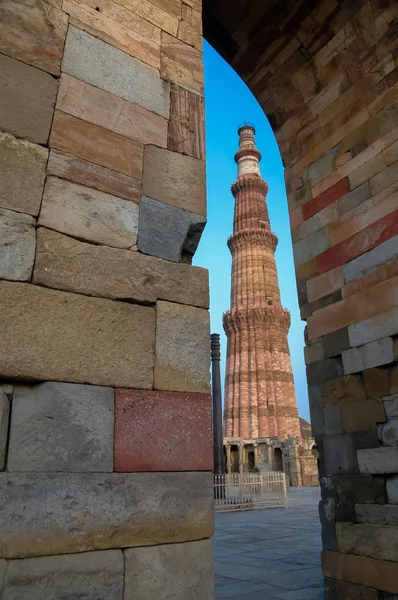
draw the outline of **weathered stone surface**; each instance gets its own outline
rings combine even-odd
[[[170,98],[170,84],[160,78],[159,71],[149,66],[91,35],[70,25],[67,35],[62,65],[63,71],[68,74],[94,86],[107,91],[123,99],[137,104],[166,118],[169,118]]]
[[[366,503],[377,503],[382,504],[386,502],[385,489],[385,479],[381,477],[374,477],[370,475],[355,475],[351,474],[349,475],[333,476],[332,479],[334,488],[341,502],[350,503],[357,503],[361,504]]]
[[[353,435],[344,433],[344,434],[327,435],[323,437],[323,443],[325,463],[326,475],[351,474],[359,473],[356,445],[355,444],[355,439]]]
[[[0,349],[0,371],[4,377],[36,380],[65,381],[147,389],[152,388],[153,382],[155,311],[151,308],[45,289],[28,284],[0,282],[0,293],[2,300],[2,310],[0,314],[0,331],[2,342]]]
[[[344,279],[346,284],[350,282],[363,277],[372,272],[380,266],[398,257],[398,237],[396,236],[377,246],[373,249],[343,265]]]
[[[181,14],[182,20],[180,21],[177,38],[201,51],[202,49],[202,16],[201,5],[194,7],[185,3],[182,3],[182,10]],[[199,10],[195,10],[195,8],[199,8]]]
[[[202,55],[200,51],[162,31],[161,42],[161,52],[160,71],[162,78],[173,83],[198,93],[202,94],[204,82],[203,79],[203,66]]]
[[[115,471],[133,472],[168,471],[213,471],[212,430],[212,405],[211,396],[207,394],[172,392],[144,391],[117,389],[115,395]]]
[[[323,344],[325,358],[329,358],[341,354],[343,350],[347,350],[350,346],[348,332],[348,328],[343,328],[325,335],[322,339],[322,346]]]
[[[398,506],[389,504],[382,505],[372,504],[357,504],[355,507],[357,522],[362,523],[368,523],[386,525],[391,525],[398,526]]]
[[[48,556],[40,558],[31,558],[14,560],[9,562],[2,590],[2,599],[7,600],[40,600],[44,598],[51,600],[82,598],[89,600],[123,600],[124,572],[123,554],[121,550],[110,550],[106,551],[90,552],[57,556]]]
[[[98,190],[118,197],[137,202],[138,204],[140,197],[140,190],[141,184],[139,180],[116,171],[75,157],[53,149],[50,152],[47,168],[48,174],[57,176]]]
[[[64,73],[61,78],[57,102],[57,109],[78,118],[137,141],[143,144],[154,144],[158,146],[167,147],[167,121],[162,117],[138,105],[118,97],[108,92],[88,84]]]
[[[398,418],[390,420],[381,427],[381,435],[382,443],[386,446],[398,446]]]
[[[131,248],[136,244],[138,228],[138,220],[139,208],[135,203],[118,198],[93,189],[53,177],[48,177],[46,183],[39,220],[38,224],[94,243],[121,248]]]
[[[349,326],[349,338],[351,346],[359,346],[397,333],[398,312],[398,308],[394,308],[375,316]]]
[[[0,278],[15,281],[26,281],[30,280],[33,268],[36,242],[35,227],[36,222],[34,218],[28,215],[0,208]]]
[[[114,388],[67,383],[47,382],[42,384],[30,386],[15,386],[14,393],[7,467],[9,471],[60,472],[113,472]]]
[[[350,192],[343,197],[338,200],[337,203],[338,209],[340,216],[346,213],[355,208],[363,202],[370,198],[370,191],[369,182],[365,182],[364,184]]]
[[[321,389],[320,389],[323,406],[343,406],[352,402],[357,402],[368,399],[361,377],[358,375],[350,375],[341,377],[328,381],[321,385]]]
[[[398,473],[398,447],[379,447],[381,448],[365,449],[358,450],[358,460],[361,473],[378,474]]]
[[[327,407],[323,409],[324,414],[325,430],[325,435],[330,435],[343,433],[343,430],[341,418],[341,412],[340,407],[336,406],[330,406],[332,407]]]
[[[143,148],[142,144],[125,137],[58,111],[55,112],[50,141],[50,146],[71,154],[80,158],[114,170],[130,177],[142,178]]]
[[[375,399],[367,399],[369,400],[355,401],[341,406],[342,422],[344,431],[348,433],[374,429],[377,423],[386,421],[383,403]]]
[[[171,598],[175,600],[185,600],[189,598],[197,600],[211,600],[214,596],[213,565],[213,548],[210,539],[180,544],[175,544],[136,549],[129,549],[124,551],[125,563],[125,595],[124,600],[151,600],[155,599],[164,600]]]
[[[37,232],[37,246],[33,282],[39,285],[94,296],[150,303],[154,303],[158,300],[163,300],[207,308],[209,304],[208,272],[204,269],[184,264],[178,264],[135,252],[84,243],[44,228],[39,228]]]
[[[322,297],[332,293],[342,288],[344,283],[342,267],[340,266],[314,278],[308,280],[306,283],[308,295],[308,301],[312,302]]]
[[[204,101],[203,97],[178,86],[172,84],[171,88],[170,107],[170,119],[168,129],[168,140],[167,149],[201,159],[205,161],[205,141],[204,118]]]
[[[0,83],[2,88],[0,111],[0,129],[35,143],[46,144],[48,139],[53,115],[58,85],[57,81],[50,75],[38,69],[3,55],[0,55]]]
[[[46,149],[23,140],[19,140],[6,133],[0,133],[0,207],[36,216],[39,211],[43,191],[48,153]]]
[[[331,380],[343,375],[343,370],[340,357],[338,358],[327,359],[320,361],[318,361],[307,366],[307,377],[308,385],[317,385],[322,384],[329,380]]]
[[[398,181],[398,164],[394,163],[389,166],[379,173],[370,179],[370,187],[372,195],[375,195],[386,189],[386,188]]]
[[[296,267],[314,258],[319,254],[325,251],[330,245],[330,240],[328,227],[323,227],[293,245],[294,261]]]
[[[0,470],[3,470],[5,467],[5,462],[7,445],[9,424],[10,406],[10,401],[7,395],[0,385]]]
[[[392,476],[387,478],[386,483],[386,489],[388,502],[391,504],[397,505],[398,503],[398,475],[394,475]]]
[[[384,406],[387,418],[389,419],[393,419],[398,418],[398,394],[393,394],[395,395],[388,396],[384,396],[383,399]]]
[[[322,554],[322,569],[324,576],[331,577],[348,581],[369,587],[394,593],[398,593],[397,565],[392,562],[365,557],[325,551]]]
[[[209,313],[202,309],[165,302],[158,302],[156,314],[155,380],[154,389],[176,391],[209,392],[210,388],[209,381],[210,356],[209,337]]]
[[[200,216],[153,199],[143,196],[140,203],[139,217],[138,245],[140,252],[178,262],[181,258],[184,251],[194,254],[206,221],[205,217]]]
[[[37,0],[4,0],[1,5],[0,14],[0,52],[49,72],[56,75],[60,73],[60,65],[68,23],[68,17],[62,10]]]
[[[206,217],[206,196],[205,165],[203,161],[153,146],[146,146],[144,154],[143,194],[149,197]]]
[[[339,551],[349,554],[353,554],[370,557],[383,560],[397,561],[398,555],[398,528],[393,526],[387,526],[370,524],[336,523],[336,529]]]
[[[324,351],[322,341],[315,344],[304,347],[305,362],[306,366],[312,363],[324,359]]]
[[[114,473],[25,474],[1,473],[0,478],[1,499],[0,506],[1,556],[8,558],[21,558],[25,556],[41,556],[110,548],[119,548],[181,542],[205,538],[212,536],[214,507],[212,473],[142,473],[136,474]]]
[[[383,339],[372,342],[359,347],[349,349],[342,352],[342,359],[345,374],[350,374],[374,367],[390,363],[394,361],[393,342],[391,336]]]
[[[379,600],[379,596],[378,592],[374,589],[344,581],[335,579],[337,580],[334,580],[336,593],[337,593],[337,600]],[[336,596],[331,596],[330,600],[336,600]],[[326,595],[325,600],[329,600]]]

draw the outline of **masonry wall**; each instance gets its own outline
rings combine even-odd
[[[213,598],[211,534],[213,529],[212,462],[208,295],[208,272],[190,264],[206,220],[201,0],[123,0],[4,0],[0,7],[0,283],[0,551],[0,595],[4,600],[81,597],[91,600],[143,600],[149,598]]]

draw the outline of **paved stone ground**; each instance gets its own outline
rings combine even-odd
[[[320,600],[324,598],[320,559],[321,544],[318,512],[319,488],[291,488],[289,495],[289,509],[270,509],[220,514],[216,514],[216,530],[214,538],[216,599],[231,600]]]

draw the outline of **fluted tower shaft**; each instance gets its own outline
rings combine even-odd
[[[231,308],[223,317],[223,326],[228,339],[224,413],[224,436],[254,439],[272,436],[285,438],[289,435],[301,436],[287,336],[290,324],[290,313],[281,306],[278,280],[274,255],[277,242],[276,236],[272,233],[265,198],[268,187],[266,182],[261,178],[259,164],[262,156],[255,146],[253,127],[246,125],[239,129],[239,149],[234,156],[238,166],[238,177],[231,188],[235,203],[233,235],[227,240],[232,256]]]

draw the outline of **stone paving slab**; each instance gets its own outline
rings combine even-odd
[[[289,508],[217,514],[214,540],[216,600],[323,600],[324,596],[320,557],[321,547],[321,534],[318,516],[319,488],[291,488],[289,492]]]

